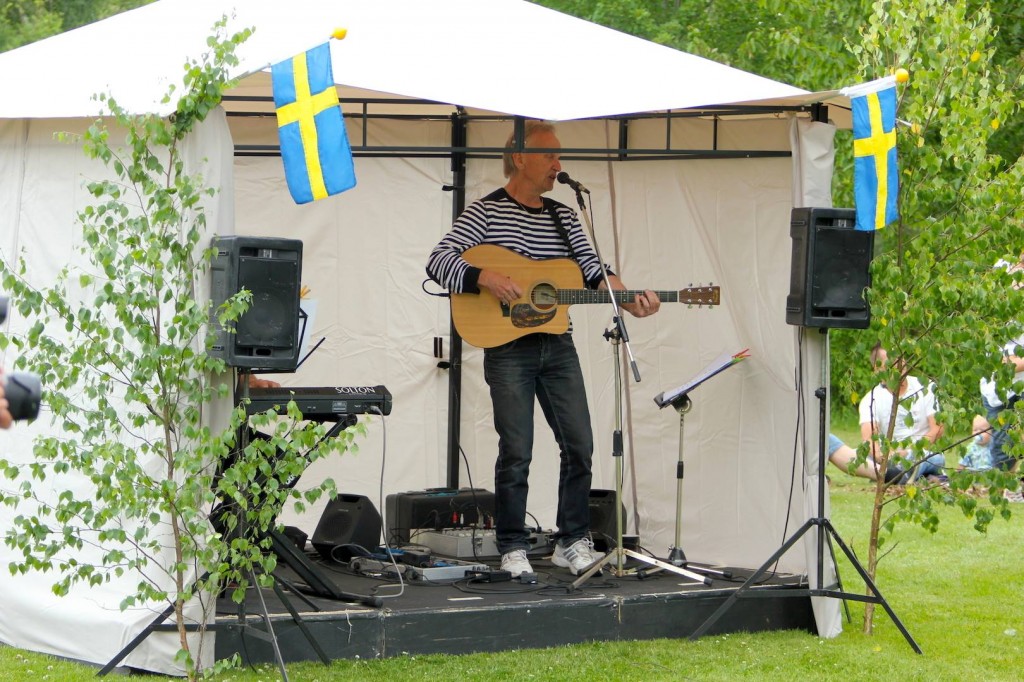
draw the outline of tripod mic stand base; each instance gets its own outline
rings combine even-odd
[[[640,562],[656,567],[655,570],[664,570],[672,572],[694,581],[708,586],[712,584],[710,578],[698,574],[685,568],[679,567],[628,549],[617,548],[607,554],[592,565],[572,583],[570,589],[576,589],[596,574],[600,572],[605,565],[615,562],[612,574],[619,578],[632,573],[623,569],[627,557],[632,558]],[[643,569],[631,572],[640,576]]]
[[[690,564],[681,548],[677,547],[671,547],[668,556],[668,562],[677,567],[687,568],[692,571],[705,575],[728,580],[733,578],[733,574],[729,571],[700,566],[694,566]]]

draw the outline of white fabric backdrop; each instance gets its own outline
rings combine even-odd
[[[54,140],[56,132],[82,133],[90,121],[72,120],[0,121],[0,176],[8,180],[0,185],[0,248],[6,261],[24,255],[30,280],[38,285],[51,284],[64,265],[86,263],[79,252],[81,233],[74,216],[90,202],[84,183],[106,176],[103,166],[86,158],[80,145]],[[130,573],[93,588],[79,586],[66,597],[58,597],[49,589],[57,579],[54,573],[32,573],[0,579],[0,640],[9,645],[105,665],[167,605],[163,604],[120,611],[119,605],[126,594],[133,593],[140,577]],[[182,151],[188,173],[201,172],[209,186],[221,188],[219,195],[205,203],[210,234],[232,232],[233,210],[231,184],[233,151],[225,115],[218,109],[186,142]],[[182,674],[184,669],[173,662],[180,645],[176,632],[153,633],[124,661],[123,665],[172,674]],[[31,424],[19,423],[0,437],[7,460],[23,464],[31,462],[32,440],[40,434],[65,435],[59,424],[54,424],[44,406],[38,419]],[[32,484],[42,499],[68,487],[84,497],[95,494],[90,482],[70,474]],[[32,513],[26,505],[16,510],[0,506],[0,528],[9,529],[15,515]],[[5,331],[24,333],[28,324],[12,309]],[[202,659],[207,666],[213,662],[213,635],[203,642]],[[88,547],[75,553],[78,560],[99,562],[99,552]],[[0,544],[0,565],[21,558],[4,544]],[[223,423],[225,405],[215,405],[210,414],[211,424]],[[0,363],[8,369],[13,363],[16,350],[12,347],[0,356]],[[202,610],[195,601],[186,610],[190,619],[200,620]],[[113,145],[119,136],[116,131],[110,136]],[[193,635],[193,655],[199,640]]]
[[[832,202],[830,181],[833,173],[835,127],[827,124],[793,118],[791,122],[790,135],[795,160],[793,202],[795,207],[832,207]],[[803,426],[800,440],[803,446],[806,485],[808,492],[805,502],[805,518],[818,517],[818,503],[819,415],[820,403],[810,397],[818,386],[831,386],[828,363],[822,366],[822,354],[828,355],[828,349],[820,334],[808,329],[804,336],[802,347],[802,362],[798,361],[798,370],[808,384],[805,396],[808,414]],[[837,584],[837,574],[829,549],[824,547],[821,555],[822,573],[822,585],[818,584],[817,574],[818,558],[818,528],[813,528],[806,536],[805,548],[810,585],[815,589],[828,587]],[[823,637],[837,637],[842,631],[842,619],[838,600],[831,598],[814,597],[812,603],[819,635]],[[827,492],[824,501],[825,517],[831,517]],[[826,428],[831,409],[826,403]]]
[[[723,286],[723,306],[710,310],[667,304],[656,317],[626,320],[643,381],[628,387],[627,455],[638,498],[626,500],[630,515],[639,514],[642,545],[663,556],[674,539],[679,420],[674,409],[658,410],[652,397],[685,381],[722,352],[749,348],[752,357],[694,392],[694,410],[686,417],[683,547],[690,559],[757,567],[784,540],[786,511],[791,508],[790,532],[803,507],[803,490],[789,482],[802,468],[793,459],[796,407],[794,383],[795,330],[783,321],[790,269],[791,162],[790,158],[698,161],[566,162],[562,165],[592,190],[595,228],[605,260],[613,261],[629,286],[673,289],[710,282]],[[358,188],[333,199],[308,206],[294,206],[283,186],[278,158],[247,158],[236,162],[238,233],[304,239],[304,280],[318,303],[313,339],[328,339],[296,374],[276,377],[294,385],[351,385],[385,383],[395,396],[394,411],[386,421],[387,449],[383,451],[385,426],[377,419],[364,419],[370,430],[357,455],[316,463],[303,479],[332,476],[344,492],[369,496],[380,509],[387,494],[444,485],[447,430],[447,376],[432,356],[432,337],[449,335],[447,304],[420,291],[426,254],[451,224],[451,198],[440,187],[451,180],[447,160],[357,158]],[[614,401],[611,350],[601,335],[611,316],[604,306],[576,306],[572,311],[576,339],[587,376],[596,440],[594,488],[614,489],[614,464],[610,456]],[[497,449],[479,351],[468,346],[464,354],[462,445],[471,465],[459,482],[493,490],[493,458]],[[557,453],[540,413],[529,508],[544,528],[553,528]],[[724,148],[787,148],[788,123],[751,120],[721,126],[720,141]],[[466,187],[471,201],[503,183],[498,160],[472,160]],[[602,122],[560,123],[562,145],[605,144],[608,135]],[[470,145],[501,145],[509,127],[483,124],[470,130]],[[665,135],[660,122],[639,122],[629,128],[635,144]],[[301,515],[286,513],[284,520],[312,533],[322,505]],[[418,134],[442,144],[448,134],[445,124],[423,124]],[[784,557],[779,569],[801,573],[804,559],[798,551]],[[572,192],[559,185],[550,195],[574,206]],[[687,123],[678,123],[672,137],[687,134]],[[373,132],[383,138],[391,133],[375,124]]]

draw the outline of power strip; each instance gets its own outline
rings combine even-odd
[[[434,560],[427,566],[413,566],[401,563],[394,564],[369,557],[354,557],[350,563],[350,568],[357,573],[392,578],[397,578],[396,569],[402,575],[411,580],[443,581],[464,579],[468,575],[475,577],[491,571],[490,567],[484,564],[451,560]]]
[[[470,575],[475,576],[492,571],[489,566],[483,564],[463,562],[443,562],[435,561],[435,565],[428,567],[409,567],[408,571],[412,579],[437,581],[448,580],[459,580]],[[437,564],[446,563],[451,565],[437,565]]]

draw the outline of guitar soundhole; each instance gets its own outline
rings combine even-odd
[[[557,290],[551,283],[541,283],[534,288],[531,294],[531,301],[535,308],[544,311],[548,310],[557,306]]]

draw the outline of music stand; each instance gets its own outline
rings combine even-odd
[[[684,466],[684,437],[685,415],[692,409],[692,402],[689,395],[694,389],[715,375],[749,357],[748,348],[734,354],[723,353],[714,360],[697,375],[677,388],[663,392],[653,399],[660,409],[670,405],[679,412],[679,430],[678,457],[676,475],[677,482],[676,491],[676,511],[674,543],[669,552],[669,562],[675,566],[684,567],[701,574],[731,580],[732,572],[690,565],[681,546],[682,522],[682,509]]]

